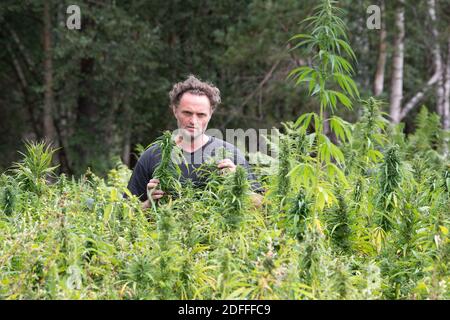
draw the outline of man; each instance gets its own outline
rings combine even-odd
[[[177,121],[179,132],[175,139],[176,143],[183,151],[184,156],[188,161],[187,166],[181,164],[182,180],[190,179],[195,183],[201,183],[201,178],[197,175],[195,170],[206,160],[210,157],[216,155],[219,149],[223,148],[233,155],[232,159],[228,158],[220,160],[217,164],[217,168],[223,171],[234,172],[237,164],[243,165],[247,170],[252,192],[251,197],[253,204],[259,208],[263,196],[255,192],[261,192],[262,190],[243,155],[235,146],[220,139],[204,134],[215,109],[221,102],[219,89],[210,83],[203,82],[191,75],[184,81],[174,85],[169,95],[170,99],[170,107]],[[128,188],[132,194],[137,195],[143,203],[143,208],[147,208],[151,205],[147,195],[147,190],[153,190],[151,194],[153,200],[157,201],[165,195],[164,190],[157,190],[160,180],[152,179],[154,169],[161,162],[161,152],[157,146],[153,146],[145,151],[139,159],[128,184]]]

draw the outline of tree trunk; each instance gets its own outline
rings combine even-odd
[[[125,126],[124,131],[123,143],[122,158],[123,163],[129,167],[130,165],[131,144],[131,127],[129,126]]]
[[[421,89],[406,103],[401,111],[400,120],[401,120],[421,101],[425,94],[436,83],[437,111],[443,120],[444,89],[443,84],[443,65],[441,51],[439,43],[439,34],[436,25],[436,19],[435,0],[428,0],[428,12],[431,22],[431,29],[433,45],[432,52],[433,56],[434,72],[433,74],[426,84],[422,85]]]
[[[95,123],[96,113],[96,107],[90,96],[92,94],[90,88],[90,80],[93,75],[94,65],[94,59],[86,57],[80,60],[80,80],[78,84],[78,89],[79,93],[77,101],[77,115],[76,117],[77,135],[80,140],[77,150],[81,161],[80,165],[86,165],[91,156],[91,150],[95,147],[91,145],[96,142],[96,128]]]
[[[396,34],[394,44],[394,51],[392,65],[391,87],[390,98],[390,116],[393,123],[400,123],[401,109],[403,94],[403,77],[404,55],[404,48],[405,26],[404,17],[405,13],[404,0],[398,0],[398,6],[396,10],[395,16]]]
[[[446,67],[445,76],[444,93],[443,114],[443,126],[444,130],[449,130],[450,128],[450,36],[448,37],[447,48],[447,56]]]
[[[358,15],[357,22],[355,26],[355,44],[358,44],[360,54],[365,57],[370,56],[370,45],[369,34],[366,29],[366,17],[363,15]],[[360,78],[360,84],[361,88],[365,91],[369,91],[371,87],[371,76],[369,70],[369,64],[363,63],[359,64],[356,72]],[[360,7],[364,7],[365,0],[358,0],[357,4],[354,4]]]
[[[439,33],[437,28],[436,7],[436,0],[428,0],[428,11],[431,21],[431,30],[434,44],[433,49],[433,58],[435,73],[437,76],[436,97],[437,101],[436,109],[442,120],[443,120],[444,106],[444,99],[443,66],[440,44],[439,43]]]
[[[55,113],[55,117],[56,121],[54,122],[57,135],[59,139],[59,145],[62,147],[58,153],[60,165],[60,172],[70,175],[74,173],[71,167],[70,151],[68,137],[69,137],[67,116],[66,112],[64,112],[64,108],[59,97],[58,93],[56,93],[54,101]],[[57,7],[57,15],[56,17],[57,21],[64,21],[65,17],[65,6],[63,2],[58,2]],[[57,33],[54,36],[54,48],[59,47],[61,43],[61,39],[59,37]]]
[[[43,34],[44,52],[44,95],[43,118],[43,136],[56,147],[59,145],[56,133],[53,117],[54,105],[53,82],[52,46],[52,33],[51,26],[50,5],[49,0],[44,0],[44,10],[43,14],[44,26]]]
[[[36,138],[40,136],[41,134],[40,126],[40,122],[38,121],[34,111],[34,105],[30,96],[29,84],[26,77],[21,65],[11,46],[7,42],[6,48],[10,55],[14,68],[16,74],[19,81],[18,82],[20,86],[23,96],[25,106],[28,112],[29,121],[33,131],[31,135],[27,134],[26,136],[33,136]]]
[[[374,84],[373,88],[374,96],[378,96],[382,94],[384,86],[385,70],[386,61],[387,57],[387,45],[386,40],[387,34],[385,20],[385,1],[381,0],[381,16],[382,14],[381,27],[379,41],[379,48],[377,64],[376,71],[374,79]]]

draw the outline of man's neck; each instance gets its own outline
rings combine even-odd
[[[194,139],[182,137],[182,138],[177,140],[177,145],[183,149],[185,151],[190,153],[194,152],[202,147],[208,142],[209,138],[207,135],[203,134]]]

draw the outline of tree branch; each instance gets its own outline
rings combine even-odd
[[[28,83],[22,68],[18,59],[8,42],[6,45],[7,50],[10,55],[14,68],[14,70],[19,80],[21,90],[24,98],[24,102],[25,106],[28,111],[31,123],[34,133],[38,136],[40,135],[40,131],[38,126],[32,104],[29,98]]]
[[[440,77],[440,73],[435,73],[428,81],[425,85],[422,90],[419,90],[405,105],[400,114],[400,121],[419,103],[425,94],[431,87],[434,84],[438,81]]]
[[[18,35],[12,27],[6,22],[5,23],[6,29],[7,29],[18,48],[21,55],[26,63],[28,69],[33,75],[37,80],[39,78],[34,68],[35,64],[30,57],[30,56],[27,52],[24,45],[23,44]]]

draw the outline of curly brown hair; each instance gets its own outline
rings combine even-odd
[[[170,107],[174,106],[178,107],[180,101],[183,94],[186,92],[197,95],[206,95],[208,98],[213,111],[221,103],[220,90],[216,86],[209,82],[203,82],[193,75],[189,75],[187,79],[181,82],[176,83],[172,88],[169,94],[170,102]]]

